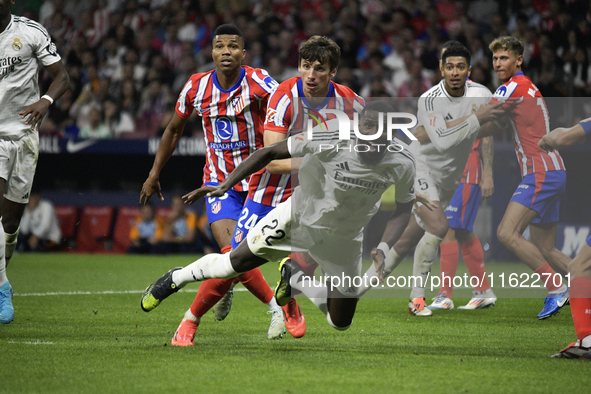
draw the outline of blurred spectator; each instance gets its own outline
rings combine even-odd
[[[567,90],[565,86],[565,81],[563,68],[557,60],[554,50],[550,47],[546,46],[541,49],[540,62],[536,68],[532,69],[532,80],[544,97],[562,97],[567,95]]]
[[[280,58],[276,56],[269,57],[269,64],[267,70],[271,77],[280,83],[292,77],[300,75],[297,69],[292,67],[285,66]],[[343,67],[341,66],[338,71],[340,74],[343,68]]]
[[[412,64],[409,75],[410,75],[409,79],[402,84],[398,90],[397,95],[399,97],[420,97],[420,95],[430,89],[432,85],[430,79],[425,77],[422,75],[423,71],[422,63],[419,59],[415,59]]]
[[[198,220],[197,216],[194,212],[186,210],[184,203],[180,195],[172,198],[172,209],[168,217],[165,222],[162,234],[160,249],[162,253],[199,253],[203,252],[203,243],[200,236],[198,236]]]
[[[40,190],[34,189],[30,192],[29,202],[25,208],[21,221],[18,238],[17,250],[22,251],[27,251],[38,252],[55,250],[59,249],[61,238],[61,231],[59,226],[59,222],[52,203],[41,198]]]
[[[119,134],[141,138],[157,135],[178,93],[191,74],[212,69],[211,41],[214,28],[222,22],[233,22],[242,28],[251,44],[244,64],[267,69],[276,80],[282,81],[297,73],[299,44],[313,34],[329,35],[341,46],[341,61],[336,79],[359,92],[364,85],[366,91],[388,95],[412,95],[424,89],[425,77],[435,84],[439,79],[438,55],[442,44],[450,37],[464,43],[472,52],[473,77],[487,82],[493,91],[498,85],[487,46],[494,38],[511,34],[525,41],[523,70],[539,79],[538,86],[553,95],[589,95],[588,59],[591,54],[591,3],[571,0],[477,0],[473,1],[441,0],[307,0],[301,1],[279,0],[205,0],[197,2],[182,0],[47,0],[42,2],[38,15],[57,45],[71,78],[72,94],[51,107],[41,132],[75,137],[78,129],[88,128],[90,108],[97,105],[107,107],[106,101],[114,97],[121,111],[134,117],[137,132]],[[420,59],[423,70],[420,77],[409,73],[416,59]],[[373,64],[379,56],[384,56],[384,71]],[[554,54],[541,52],[543,47],[550,47]],[[70,102],[70,115],[65,114]]]
[[[78,138],[87,138],[108,139],[112,138],[111,130],[104,120],[102,108],[98,104],[91,106],[88,118],[89,121],[87,126],[81,127],[78,134]]]
[[[108,128],[112,137],[115,138],[121,138],[132,134],[135,130],[135,122],[133,116],[128,112],[119,107],[115,101],[111,98],[104,101],[104,114],[105,124]]]
[[[150,205],[143,205],[140,209],[140,214],[136,219],[130,231],[130,245],[128,249],[128,253],[133,254],[139,254],[156,253],[162,235],[163,225],[161,219],[155,217],[154,208]]]

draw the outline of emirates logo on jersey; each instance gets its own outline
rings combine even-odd
[[[19,51],[22,49],[23,45],[21,42],[20,38],[14,38],[12,45],[13,50],[18,51]]]

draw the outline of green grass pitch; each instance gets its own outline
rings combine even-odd
[[[149,313],[141,311],[139,305],[142,290],[171,267],[188,265],[194,259],[189,256],[159,257],[53,254],[21,254],[15,256],[8,268],[8,276],[15,290],[16,321],[0,328],[0,392],[13,393],[218,393],[234,392],[307,393],[311,392],[336,393],[393,392],[428,393],[513,393],[583,391],[591,384],[590,363],[585,361],[553,359],[549,356],[576,338],[569,307],[547,321],[537,321],[536,316],[542,306],[541,298],[499,298],[496,307],[477,311],[435,311],[432,318],[415,318],[406,312],[407,298],[367,298],[360,301],[352,327],[346,332],[336,331],[327,324],[323,315],[307,299],[298,299],[306,316],[308,331],[302,339],[294,339],[288,334],[282,340],[272,341],[265,339],[270,318],[265,306],[246,291],[237,291],[232,311],[224,322],[215,322],[211,313],[203,317],[192,348],[175,348],[170,345],[171,338],[199,285],[191,285],[163,302],[157,309]],[[267,280],[274,284],[278,277],[276,264],[267,264],[261,268]],[[515,267],[526,272],[522,264],[490,264],[486,265],[489,271]],[[405,261],[397,272],[409,272],[411,263]],[[456,307],[469,299],[455,298]]]

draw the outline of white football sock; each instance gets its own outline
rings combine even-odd
[[[410,299],[425,297],[425,288],[433,263],[437,256],[438,250],[442,239],[426,231],[417,245],[415,251],[413,265],[413,276],[416,278],[410,282],[412,287]]]
[[[280,308],[281,308],[278,304],[275,298],[276,297],[272,297],[271,301],[266,304],[269,308],[270,310],[274,310]]]
[[[305,275],[303,271],[298,270],[291,275],[290,282],[291,287],[304,293],[311,302],[326,315],[327,311],[327,302],[328,288],[324,282],[316,280],[312,276]]]
[[[194,322],[198,325],[200,324],[201,318],[202,317],[198,317],[192,314],[190,307],[186,312],[183,318],[183,321],[188,320],[190,320]]]
[[[13,234],[11,234],[5,233],[5,253],[6,265],[8,265],[16,247],[19,230],[17,228],[17,231]]]
[[[568,289],[567,288],[566,284],[562,283],[564,284],[559,288],[553,291],[549,292],[549,294],[559,294],[564,292]]]
[[[230,258],[231,253],[222,254],[212,253],[205,256],[180,270],[174,271],[172,275],[172,280],[177,286],[182,287],[188,283],[196,282],[214,278],[221,279],[227,279],[235,277],[241,274],[233,270]]]
[[[7,281],[6,270],[5,249],[5,235],[4,231],[0,228],[0,286],[1,286]]]

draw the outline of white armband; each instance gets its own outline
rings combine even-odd
[[[381,242],[377,247],[377,249],[382,251],[384,253],[385,259],[385,267],[389,267],[393,264],[394,260],[390,251],[390,249],[387,243],[385,242]]]
[[[45,99],[49,101],[50,103],[50,105],[52,105],[54,101],[53,98],[46,94],[42,96],[41,99]]]

